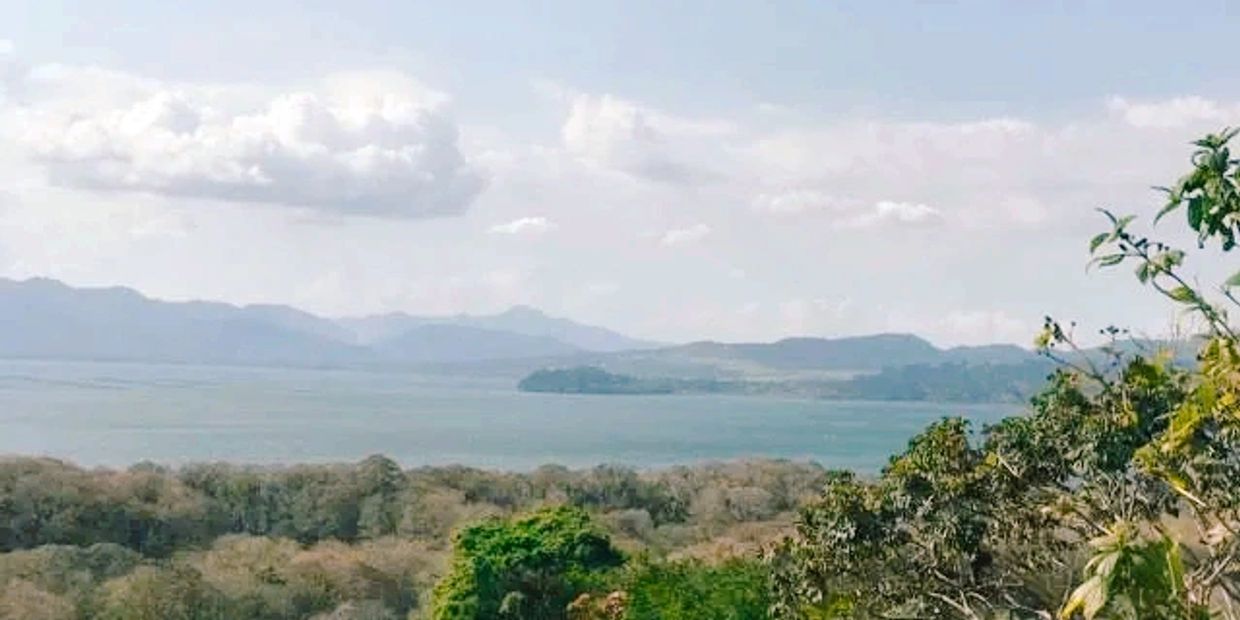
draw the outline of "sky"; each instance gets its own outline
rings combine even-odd
[[[1233,58],[1240,3],[1201,1],[1188,10],[1165,2],[733,2],[723,1],[371,2],[69,2],[0,2],[0,277],[54,277],[77,286],[125,285],[160,299],[289,304],[324,315],[491,313],[519,304],[660,341],[746,340],[912,331],[938,344],[1029,343],[1045,315],[1079,323],[1084,333],[1113,324],[1155,336],[1172,328],[1178,317],[1124,272],[1086,271],[1086,241],[1103,227],[1099,206],[1149,216],[1161,205],[1151,186],[1169,184],[1185,170],[1191,139],[1240,121],[1240,77]],[[1204,251],[1190,259],[1188,271],[1205,279],[1227,271],[1227,259]],[[1153,232],[1189,244],[1164,223]]]

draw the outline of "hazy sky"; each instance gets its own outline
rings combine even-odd
[[[1127,273],[1085,273],[1085,242],[1101,225],[1096,206],[1149,214],[1158,204],[1150,185],[1169,183],[1184,167],[1189,139],[1240,120],[1240,74],[1235,59],[1240,5],[1202,1],[1183,9],[1166,2],[501,2],[209,2],[0,2],[0,276],[51,276],[76,285],[127,285],[159,298],[288,303],[324,314],[494,312],[519,303],[658,340],[749,339],[912,330],[942,344],[1028,341],[1045,313],[1097,328],[1111,322],[1149,332],[1163,331],[1175,318],[1166,305],[1131,303],[1142,294]],[[1209,254],[1189,266],[1214,273],[1227,267]]]

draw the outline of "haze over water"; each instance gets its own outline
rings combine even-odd
[[[85,465],[122,467],[145,460],[166,464],[209,461],[273,464],[354,460],[382,452],[407,466],[453,463],[503,469],[530,469],[549,462],[580,468],[614,462],[643,467],[757,456],[815,460],[828,466],[874,472],[926,423],[946,415],[962,415],[982,425],[1019,410],[1010,405],[830,401],[722,395],[629,396],[521,394],[506,380],[351,371],[3,360],[0,371],[0,454],[48,455]]]

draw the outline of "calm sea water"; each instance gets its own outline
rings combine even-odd
[[[169,464],[218,460],[251,463],[352,461],[377,452],[409,465],[455,463],[507,469],[529,469],[545,463],[585,466],[618,462],[642,467],[756,456],[812,459],[829,466],[874,471],[926,423],[946,415],[962,415],[982,424],[1018,411],[1013,406],[922,403],[848,402],[717,395],[625,396],[520,394],[509,381],[370,372],[0,360],[0,454],[49,455],[87,465],[125,466],[143,460]]]

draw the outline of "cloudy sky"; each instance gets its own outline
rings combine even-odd
[[[1127,273],[1086,273],[1085,242],[1101,225],[1096,206],[1149,214],[1158,204],[1148,186],[1169,183],[1183,168],[1189,139],[1240,120],[1240,80],[1234,50],[1240,5],[1201,1],[1190,12],[1162,2],[609,2],[229,2],[21,2],[0,2],[0,277],[55,277],[75,285],[127,285],[158,298],[288,303],[323,314],[495,312],[520,303],[656,340],[750,339],[910,330],[941,344],[1028,341],[1045,313],[1095,328],[1112,322],[1146,332],[1163,332],[1176,319],[1168,307],[1145,300]],[[1226,267],[1208,253],[1189,266],[1207,275]]]

